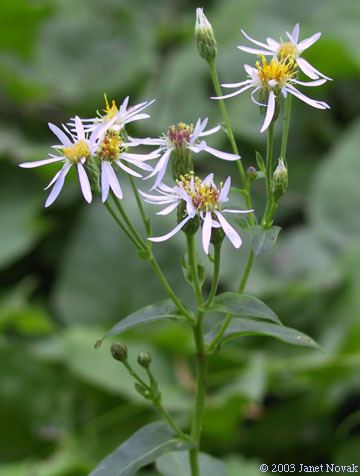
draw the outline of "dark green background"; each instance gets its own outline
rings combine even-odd
[[[30,171],[17,168],[16,163],[45,158],[53,139],[46,122],[62,123],[75,113],[87,118],[103,107],[102,93],[121,100],[130,94],[132,104],[156,97],[151,119],[130,128],[132,136],[158,135],[176,121],[194,122],[198,117],[210,116],[210,126],[220,120],[217,104],[208,99],[213,94],[206,65],[197,55],[193,35],[195,6],[204,6],[217,34],[219,71],[223,81],[236,82],[245,79],[242,64],[256,59],[235,49],[242,40],[240,28],[257,38],[277,37],[300,21],[303,38],[322,30],[322,38],[305,57],[335,81],[306,92],[331,104],[331,111],[317,111],[294,99],[289,149],[290,189],[279,210],[277,223],[284,228],[276,248],[257,261],[248,289],[273,307],[286,325],[296,327],[314,337],[325,348],[325,353],[294,348],[263,338],[248,338],[231,345],[210,362],[209,395],[204,431],[204,450],[229,461],[230,476],[258,476],[258,463],[359,463],[360,443],[360,241],[360,28],[360,4],[358,0],[299,0],[226,0],[217,2],[114,0],[2,0],[0,7],[0,476],[82,476],[132,432],[157,417],[137,395],[122,368],[111,360],[107,340],[97,352],[92,345],[111,325],[135,309],[165,296],[144,262],[140,262],[97,199],[90,207],[82,201],[75,176],[70,176],[56,205],[45,211],[43,188],[57,169],[53,165]],[[126,335],[133,361],[140,350],[152,350],[155,369],[163,386],[165,402],[183,424],[187,423],[193,385],[191,336],[187,329],[168,323]],[[254,149],[264,152],[264,137],[260,135],[261,116],[246,93],[227,102],[245,165],[254,164]],[[183,297],[190,296],[190,288],[180,280],[176,265],[185,249],[181,236],[155,249],[168,277]],[[225,246],[221,288],[235,289],[247,252],[247,243],[239,253]],[[199,175],[213,170],[222,178],[231,173],[237,182],[234,166],[202,154],[196,164]],[[255,206],[260,216],[264,195],[263,183],[254,184]],[[166,220],[156,218],[154,228],[158,234],[174,225],[173,216]],[[225,133],[219,133],[208,142],[229,151]],[[129,191],[123,203],[135,217],[133,201]],[[157,472],[151,468],[143,474],[154,476]],[[138,182],[144,190],[148,182]]]

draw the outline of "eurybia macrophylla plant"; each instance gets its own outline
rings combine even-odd
[[[253,65],[243,65],[248,78],[236,83],[224,83],[223,88],[232,88],[236,91],[225,95],[219,81],[216,65],[217,45],[211,24],[199,7],[196,12],[195,36],[199,54],[207,62],[214,89],[213,104],[219,104],[231,150],[218,150],[211,145],[211,135],[221,132],[222,127],[200,117],[194,124],[178,121],[157,137],[131,138],[126,131],[127,124],[148,119],[152,100],[131,106],[128,96],[120,105],[105,96],[105,109],[92,118],[82,119],[76,116],[60,126],[48,124],[58,141],[47,158],[19,165],[26,168],[59,163],[60,167],[46,189],[51,189],[45,203],[46,208],[58,198],[71,167],[77,171],[81,192],[88,204],[97,195],[136,250],[138,257],[150,266],[163,287],[168,299],[145,307],[122,319],[106,336],[118,335],[130,328],[170,318],[179,320],[188,325],[193,335],[196,372],[196,392],[191,419],[180,427],[176,418],[167,411],[149,354],[141,353],[136,360],[142,371],[138,372],[125,345],[115,341],[111,347],[112,356],[122,364],[134,380],[136,391],[153,405],[164,422],[153,423],[142,428],[97,466],[92,475],[100,476],[133,475],[143,466],[156,461],[167,452],[178,451],[189,452],[189,458],[181,473],[206,476],[199,458],[205,405],[207,365],[210,357],[229,341],[248,334],[271,336],[290,344],[317,347],[313,340],[299,331],[282,325],[278,317],[266,304],[244,292],[255,259],[274,244],[273,222],[276,210],[287,188],[289,163],[287,152],[292,96],[317,109],[329,109],[328,104],[304,94],[300,88],[320,86],[330,79],[303,58],[307,49],[321,37],[319,32],[304,40],[299,40],[299,25],[295,26],[291,34],[287,32],[285,41],[267,38],[265,42],[253,39],[243,32],[244,36],[257,47],[239,46],[243,52],[258,55]],[[244,169],[224,100],[249,90],[252,101],[264,116],[260,130],[267,133],[266,158],[256,153],[256,164]],[[171,286],[162,271],[154,252],[176,234],[184,236],[184,255],[181,260],[185,277],[194,290],[194,306],[184,301]],[[217,292],[221,267],[221,249],[225,239],[232,243],[234,260],[243,258],[238,251],[245,238],[251,241],[250,251],[238,277],[239,283],[236,291]],[[210,167],[213,160],[224,160],[234,164],[235,177],[215,177],[211,171],[203,178],[198,172],[198,163],[205,159]],[[266,192],[266,204],[263,211],[253,209],[251,187],[254,180],[263,180]],[[173,217],[173,225],[166,234],[159,236],[152,228],[152,220],[148,213]],[[144,225],[143,233],[137,229],[132,216],[128,214],[126,205],[129,200],[135,201]],[[274,156],[274,125],[281,114],[283,127],[280,149]],[[213,269],[209,289],[204,284],[204,270],[198,258],[210,261]],[[232,206],[231,184],[243,198],[243,207]],[[128,178],[132,191],[125,197],[122,184]],[[210,312],[217,316],[214,326],[209,326],[206,318]],[[310,81],[303,81],[301,74],[307,75]],[[174,256],[174,267],[180,260]],[[202,245],[197,252],[197,241]],[[223,475],[228,474],[224,464]]]

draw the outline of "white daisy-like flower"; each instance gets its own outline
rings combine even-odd
[[[221,127],[220,125],[206,131],[205,129],[208,122],[208,117],[203,120],[199,119],[194,126],[181,123],[170,127],[165,135],[159,138],[152,138],[136,139],[133,141],[137,144],[151,145],[158,146],[157,152],[161,153],[161,157],[151,173],[147,178],[157,176],[152,189],[157,188],[162,181],[166,171],[172,152],[187,149],[195,153],[205,151],[214,156],[223,160],[234,161],[240,159],[239,155],[234,154],[221,151],[209,146],[202,138],[213,134],[219,131]]]
[[[296,62],[296,63],[306,76],[312,79],[317,79],[322,78],[328,80],[332,80],[330,78],[319,71],[307,61],[301,57],[303,52],[315,43],[321,37],[321,33],[318,32],[303,40],[299,41],[299,37],[300,27],[298,22],[293,29],[292,33],[286,32],[289,41],[281,41],[279,42],[270,37],[267,38],[267,43],[260,42],[252,38],[242,30],[243,35],[250,41],[255,44],[258,48],[254,48],[240,45],[238,48],[243,51],[258,55],[268,55],[277,56],[280,61],[291,56]]]
[[[91,131],[97,128],[102,123],[104,131],[110,128],[119,131],[127,124],[139,120],[150,118],[150,115],[141,111],[153,104],[156,100],[146,101],[134,106],[128,107],[129,101],[129,97],[126,97],[118,108],[114,99],[110,104],[105,93],[104,97],[105,99],[105,107],[102,114],[98,112],[98,117],[92,118],[81,119],[86,131]],[[68,125],[72,128],[76,125],[72,119]]]
[[[193,174],[187,174],[177,181],[177,185],[173,187],[169,187],[164,184],[160,184],[157,190],[160,195],[151,195],[140,191],[146,202],[158,205],[167,205],[164,209],[157,213],[159,215],[167,215],[177,208],[183,201],[185,205],[184,218],[179,222],[175,228],[165,235],[148,239],[154,242],[160,242],[165,241],[172,237],[184,227],[188,221],[198,216],[202,222],[202,243],[205,253],[208,255],[211,238],[212,228],[222,228],[224,232],[235,248],[239,248],[242,243],[241,238],[237,232],[228,222],[223,215],[227,213],[234,214],[250,213],[254,210],[243,210],[222,208],[227,201],[231,183],[231,177],[227,178],[224,184],[220,184],[219,188],[215,185],[213,174],[210,174],[203,180]]]
[[[306,103],[315,108],[322,109],[330,109],[329,105],[325,102],[312,99],[300,92],[294,85],[308,86],[319,86],[325,83],[327,79],[319,79],[308,82],[297,80],[295,76],[296,72],[294,68],[294,60],[290,58],[280,60],[274,57],[267,63],[266,58],[262,55],[261,62],[256,62],[256,68],[246,65],[244,67],[249,79],[238,83],[222,84],[223,88],[239,88],[235,92],[218,97],[212,97],[212,99],[224,99],[236,96],[249,89],[253,89],[251,96],[252,101],[256,104],[267,108],[265,118],[261,130],[262,133],[268,128],[275,114],[276,100],[280,94],[286,98],[287,94],[291,94]],[[258,101],[254,96],[258,91],[261,101],[266,101],[266,103]]]
[[[126,165],[130,164],[144,171],[151,171],[154,169],[144,161],[156,158],[160,155],[156,151],[149,154],[136,154],[128,152],[128,148],[134,146],[134,144],[124,142],[119,131],[110,128],[105,134],[98,146],[96,154],[100,160],[101,180],[101,189],[102,201],[105,202],[111,189],[117,198],[123,199],[123,192],[113,166],[115,164],[124,172],[136,177],[143,177],[140,173],[136,172]]]
[[[56,136],[62,144],[53,146],[59,155],[53,154],[49,154],[50,158],[37,161],[18,164],[24,168],[31,168],[57,162],[63,162],[63,167],[55,175],[45,189],[46,190],[53,187],[45,203],[45,207],[49,207],[56,199],[62,190],[66,176],[73,165],[76,167],[83,196],[89,204],[92,200],[92,195],[90,183],[84,167],[84,164],[89,157],[93,156],[97,148],[100,132],[98,128],[93,130],[90,134],[85,133],[83,125],[79,117],[77,115],[74,119],[75,128],[71,133],[66,126],[62,125],[64,131],[52,123],[48,124],[50,129]]]

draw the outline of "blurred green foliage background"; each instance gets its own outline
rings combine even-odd
[[[201,3],[188,0],[2,0],[0,4],[0,476],[82,476],[140,426],[157,418],[135,391],[123,369],[109,357],[109,341],[96,351],[93,343],[116,322],[138,307],[165,297],[145,263],[139,261],[98,200],[89,207],[82,201],[75,176],[69,179],[57,203],[45,212],[43,188],[57,168],[50,166],[28,172],[16,167],[17,163],[45,157],[53,139],[46,122],[62,123],[75,114],[90,118],[102,105],[103,92],[120,101],[129,94],[132,104],[156,97],[150,118],[129,129],[133,136],[158,135],[174,122],[193,122],[199,117],[209,116],[211,126],[220,121],[217,105],[208,98],[213,94],[205,62],[198,57],[193,36],[195,7],[204,6],[218,39],[218,63],[222,81],[233,82],[244,79],[242,64],[255,58],[235,49],[242,40],[240,28],[262,41],[266,36],[277,37],[300,21],[303,38],[322,30],[323,36],[305,57],[334,80],[310,94],[331,104],[330,112],[318,111],[294,100],[289,149],[290,189],[277,216],[283,230],[276,248],[257,261],[248,289],[273,307],[285,324],[308,333],[324,347],[325,353],[291,347],[263,338],[247,338],[225,348],[210,363],[208,408],[204,428],[204,450],[228,461],[229,476],[258,476],[258,463],[359,463],[360,443],[360,209],[360,2],[356,0],[226,0]],[[193,388],[192,343],[188,330],[170,322],[126,334],[132,360],[140,350],[151,350],[167,406],[183,425],[187,425]],[[264,137],[260,135],[260,114],[246,93],[227,102],[245,165],[255,163],[254,149],[264,152]],[[174,265],[185,250],[180,236],[155,250],[170,280],[184,298],[191,295]],[[239,253],[226,246],[220,286],[234,289],[249,248],[246,243]],[[237,181],[235,167],[204,156],[197,162],[199,174],[213,170],[223,178],[230,172]],[[260,214],[264,201],[264,184],[254,183],[255,205]],[[229,151],[224,132],[208,142]],[[167,230],[173,222],[155,219],[155,231]],[[124,205],[131,211],[134,205],[129,193]],[[154,476],[160,474],[151,467],[143,475]]]

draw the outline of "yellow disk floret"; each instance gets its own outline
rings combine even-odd
[[[101,160],[114,161],[118,160],[120,158],[120,154],[126,150],[123,144],[123,140],[121,137],[119,132],[111,129],[106,132],[106,133],[104,138],[100,144],[97,153],[98,156]]]
[[[202,183],[202,180],[191,172],[190,174],[182,175],[177,182],[183,186],[186,192],[192,200],[194,207],[199,211],[212,211],[219,209],[218,197],[219,199],[219,191],[214,184]]]
[[[297,49],[295,45],[289,42],[285,42],[285,43],[280,44],[280,46],[277,53],[278,57],[280,60],[284,60],[292,58],[295,59],[298,54]]]
[[[268,63],[265,57],[261,55],[261,63],[258,61],[256,62],[256,66],[258,70],[258,75],[264,87],[267,88],[269,85],[269,81],[276,81],[276,85],[282,87],[294,75],[295,71],[294,67],[295,63],[293,58],[287,58],[283,60],[279,61],[278,59],[274,58],[271,59],[270,63]]]
[[[80,140],[68,147],[64,147],[62,150],[64,155],[70,162],[77,163],[83,158],[88,158],[91,154],[89,146],[87,142],[83,140]]]
[[[116,100],[112,100],[111,105],[112,106],[110,106],[106,93],[104,95],[105,104],[105,108],[103,109],[103,113],[104,111],[105,115],[101,117],[103,117],[104,121],[106,121],[110,119],[115,116],[118,112],[118,108],[115,101]]]

